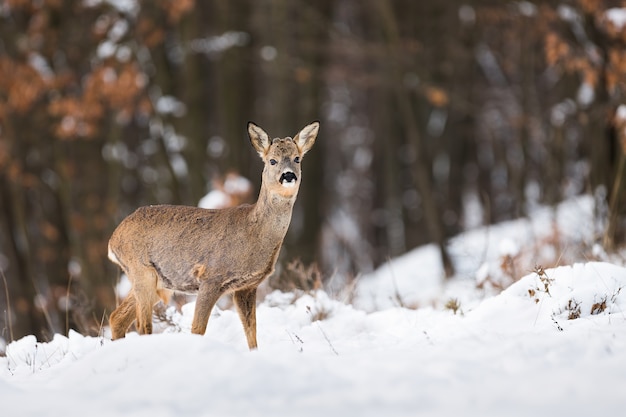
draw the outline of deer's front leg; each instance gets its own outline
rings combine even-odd
[[[256,329],[256,287],[240,289],[234,293],[234,300],[238,310],[245,332],[250,351],[257,348]]]
[[[197,334],[204,334],[207,326],[211,311],[218,299],[222,295],[218,285],[213,281],[204,280],[200,284],[200,285],[197,297],[192,325],[192,333]]]

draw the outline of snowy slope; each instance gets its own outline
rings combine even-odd
[[[27,337],[9,345],[0,373],[0,404],[13,415],[32,416],[131,415],[135,416],[228,415],[409,415],[536,415],[622,415],[626,408],[626,269],[608,263],[587,263],[545,271],[545,278],[530,274],[499,295],[488,298],[463,316],[429,308],[414,310],[394,308],[369,314],[332,300],[322,292],[293,299],[291,295],[274,293],[259,307],[259,351],[249,353],[235,312],[223,310],[211,318],[208,334],[203,337],[188,334],[183,322],[183,331],[143,337],[132,335],[120,342],[71,334],[69,339],[59,336],[49,343],[38,343]],[[581,317],[568,321],[570,299],[579,304]],[[592,306],[604,300],[605,306],[591,314]],[[328,316],[323,321],[311,321],[316,313]]]
[[[476,283],[487,275],[508,286],[513,282],[502,276],[501,265],[505,257],[510,257],[519,270],[514,270],[515,280],[531,272],[538,264],[545,268],[554,266],[556,261],[562,262],[587,260],[584,254],[579,253],[579,247],[592,247],[595,238],[594,201],[589,195],[563,202],[554,209],[544,208],[537,209],[531,217],[503,223],[491,227],[475,229],[464,233],[448,242],[456,270],[456,279],[444,284],[444,274],[436,245],[426,245],[390,261],[371,274],[362,278],[358,284],[354,305],[369,312],[401,305],[416,307],[431,305],[439,306],[453,296],[471,307],[486,295],[493,295],[494,292],[476,291]]]
[[[397,286],[390,286],[385,267],[360,282],[354,306],[333,299],[321,291],[311,294],[270,293],[258,307],[258,351],[248,353],[244,333],[234,310],[214,310],[205,336],[189,335],[193,304],[185,305],[181,314],[171,311],[172,326],[164,333],[150,336],[129,335],[125,340],[113,342],[72,333],[69,338],[57,336],[50,343],[38,343],[30,336],[8,345],[6,357],[0,358],[0,403],[2,416],[350,416],[450,416],[625,415],[626,403],[626,269],[610,263],[588,262],[530,273],[500,293],[475,290],[476,272],[485,263],[490,270],[504,249],[511,251],[511,245],[501,243],[509,234],[491,231],[494,253],[476,261],[468,257],[465,264],[477,263],[445,287],[434,280],[408,280],[405,275],[421,269],[423,276],[438,276],[430,249],[422,249],[392,262]],[[419,308],[412,309],[391,303],[373,308],[367,291],[404,288],[401,298],[414,291]],[[471,234],[459,237],[453,245],[467,248],[464,257],[475,249]],[[442,306],[448,296],[460,299],[458,315]],[[518,246],[525,246],[518,226],[512,226]],[[430,294],[421,299],[439,301],[420,304],[420,287]]]

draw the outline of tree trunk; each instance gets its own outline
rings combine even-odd
[[[403,86],[401,67],[396,53],[399,49],[399,35],[395,16],[388,0],[372,1],[374,12],[381,20],[383,30],[387,39],[388,50],[390,79],[393,86],[404,127],[408,146],[413,149],[416,157],[411,169],[413,180],[422,198],[425,218],[430,237],[438,246],[445,275],[449,277],[454,276],[454,267],[447,250],[440,211],[437,206],[431,186],[430,172],[425,168],[430,165],[426,163],[425,148],[419,131],[409,95]]]

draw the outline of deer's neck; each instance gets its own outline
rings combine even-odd
[[[296,196],[288,198],[275,194],[269,192],[266,187],[262,186],[257,200],[252,211],[252,217],[261,230],[258,231],[269,238],[274,238],[282,242],[289,226],[292,214],[293,207]]]

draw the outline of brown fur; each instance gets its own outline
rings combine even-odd
[[[305,127],[295,138],[270,139],[262,129],[252,123],[247,124],[251,142],[265,163],[259,197],[255,204],[217,210],[208,210],[195,207],[162,205],[141,207],[122,221],[109,240],[109,258],[123,269],[132,283],[132,291],[111,315],[110,322],[113,339],[122,338],[135,319],[140,334],[152,333],[152,308],[160,299],[167,300],[171,291],[198,293],[192,326],[192,333],[204,334],[212,308],[223,293],[233,293],[250,349],[256,348],[256,289],[261,282],[273,273],[276,261],[291,219],[293,205],[296,199],[301,179],[300,159],[313,146],[320,124],[315,122]],[[285,180],[284,172],[296,175]]]

